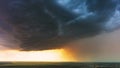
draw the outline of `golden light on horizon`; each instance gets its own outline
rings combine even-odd
[[[54,50],[50,50],[36,51],[24,51],[14,50],[10,50],[0,51],[0,61],[26,61],[29,62],[27,61],[40,62],[62,62],[75,61],[75,59],[69,54],[71,53],[69,53],[63,49],[52,49]]]

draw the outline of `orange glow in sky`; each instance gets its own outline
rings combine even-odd
[[[25,51],[11,50],[0,51],[0,61],[31,61],[46,62],[64,62],[68,61],[66,62],[71,61],[75,61],[75,59],[67,52],[63,49],[52,49],[54,50],[50,50],[36,51]]]

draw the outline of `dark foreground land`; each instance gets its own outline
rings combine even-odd
[[[0,68],[120,68],[120,63],[88,63],[74,62],[0,62]]]

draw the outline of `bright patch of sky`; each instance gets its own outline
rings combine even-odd
[[[70,10],[75,13],[77,14],[81,14],[79,15],[84,14],[88,13],[86,4],[86,0],[82,0],[78,1],[74,0],[57,0],[57,4],[58,3],[62,6],[69,10]]]
[[[115,12],[114,16],[112,17],[111,18],[107,23],[105,26],[108,31],[110,30],[111,31],[115,30],[119,28],[120,28],[120,7],[119,5]]]
[[[88,11],[86,3],[86,0],[57,0],[58,5],[59,3],[63,8],[64,6],[66,10],[67,9],[69,11],[73,12],[73,13],[78,15],[78,17],[68,22],[69,25],[72,21],[72,23],[77,20],[81,18],[83,18],[83,19],[88,17],[89,15],[93,15],[94,13]]]

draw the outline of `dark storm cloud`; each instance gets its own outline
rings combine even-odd
[[[69,5],[69,3],[66,5],[62,5],[57,2],[59,0],[4,0],[3,2],[1,1],[3,3],[4,7],[5,8],[1,7],[2,11],[0,12],[5,13],[6,17],[7,15],[7,20],[15,29],[14,37],[15,37],[22,42],[20,46],[25,50],[41,50],[46,49],[57,48],[62,47],[61,44],[65,43],[74,39],[78,39],[84,37],[92,36],[96,35],[102,31],[103,29],[103,25],[104,25],[106,21],[108,21],[110,17],[114,14],[116,6],[116,4],[114,0],[78,0],[78,1],[76,0],[76,2],[81,1],[82,1],[79,5],[77,2],[77,6],[74,0],[70,0],[71,2]],[[77,14],[73,12],[74,8],[72,7],[72,10],[69,6],[71,5],[71,3],[76,6],[73,7],[77,7],[80,5],[84,8],[86,7],[87,8],[82,10],[84,11],[77,12],[80,14]],[[85,6],[80,4],[84,3],[85,3]],[[82,8],[78,8],[76,9],[80,9]],[[66,7],[68,6],[69,8]]]

